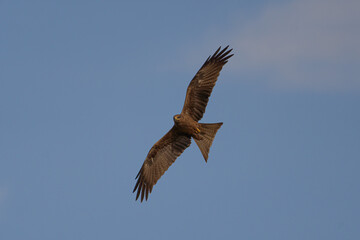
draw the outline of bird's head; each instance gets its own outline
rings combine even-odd
[[[173,119],[175,123],[179,122],[179,121],[181,117],[181,115],[179,114],[175,114],[177,115],[174,115]]]

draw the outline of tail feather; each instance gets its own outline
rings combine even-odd
[[[200,140],[194,139],[200,150],[206,162],[207,162],[209,151],[216,134],[218,130],[222,125],[224,123],[220,122],[222,123],[204,124],[205,123],[200,124],[200,136],[203,138]]]

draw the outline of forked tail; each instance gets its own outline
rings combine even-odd
[[[200,150],[206,162],[207,162],[209,151],[216,134],[218,130],[222,125],[223,124],[222,122],[220,123],[207,124],[201,123],[200,126],[200,133],[199,133],[202,138],[201,140],[194,139]]]

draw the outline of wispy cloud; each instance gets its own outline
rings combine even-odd
[[[240,9],[236,16],[230,17],[227,21],[229,25],[213,26],[202,34],[201,39],[195,39],[193,45],[180,53],[187,67],[201,66],[198,61],[220,45],[230,44],[235,50],[235,55],[227,66],[227,71],[234,71],[242,81],[246,81],[247,77],[261,79],[268,87],[284,89],[302,89],[314,91],[360,91],[360,1],[356,0],[294,0],[264,7],[261,11],[245,14],[246,9]]]
[[[272,86],[283,88],[303,88],[319,90],[339,90],[360,89],[360,16],[359,12],[360,6],[360,1],[324,0],[297,0],[281,5],[268,7],[257,18],[247,22],[237,29],[232,30],[236,35],[232,37],[234,46],[241,57],[237,58],[237,63],[231,66],[236,66],[236,70],[271,75],[267,80]]]

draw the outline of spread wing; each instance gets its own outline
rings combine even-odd
[[[187,90],[185,101],[181,114],[186,114],[192,117],[195,121],[199,121],[203,117],[209,98],[214,87],[222,67],[226,64],[228,59],[234,54],[228,55],[233,49],[226,51],[229,46],[227,47],[221,50],[221,47],[211,56],[207,59],[190,83]]]
[[[148,199],[148,194],[151,193],[153,187],[160,178],[176,159],[186,148],[190,146],[191,142],[191,137],[186,135],[182,135],[178,133],[174,127],[166,134],[156,143],[154,145],[149,152],[137,176],[136,175],[137,182],[134,188],[133,193],[137,190],[136,201],[141,193],[141,203],[146,195],[146,199]]]

